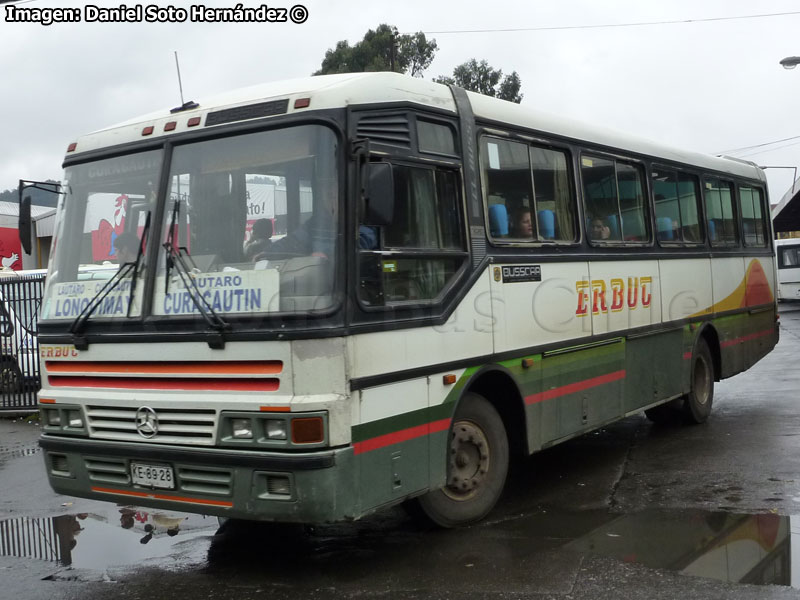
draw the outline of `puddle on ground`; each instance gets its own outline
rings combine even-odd
[[[568,543],[564,547],[578,552],[596,554],[653,568],[666,569],[727,582],[765,585],[770,584],[800,587],[800,563],[792,564],[792,556],[800,553],[800,517],[771,514],[744,514],[683,510],[648,510],[636,514],[617,516],[607,523]]]
[[[0,555],[39,559],[77,568],[104,571],[111,567],[185,567],[201,565],[208,572],[230,572],[275,584],[320,586],[356,584],[368,576],[374,585],[376,573],[388,585],[407,576],[426,587],[454,581],[465,588],[489,585],[488,576],[506,589],[542,589],[552,581],[552,574],[540,574],[542,553],[557,552],[565,566],[574,555],[576,569],[581,555],[592,554],[646,566],[730,582],[800,587],[800,517],[771,514],[741,514],[695,510],[650,510],[624,515],[596,511],[562,514],[544,510],[458,530],[420,530],[403,516],[377,516],[354,523],[315,527],[231,522],[217,533],[217,518],[116,506],[105,515],[83,514],[44,518],[25,518],[0,521]]]
[[[184,544],[199,537],[209,537],[218,529],[217,517],[180,513],[167,513],[131,507],[117,507],[106,514],[85,513],[42,518],[20,518],[0,521],[0,556],[11,556],[36,559],[52,562],[59,566],[104,571],[111,567],[180,564],[189,550]]]

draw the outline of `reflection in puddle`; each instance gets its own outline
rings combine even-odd
[[[178,513],[149,512],[135,508],[123,507],[104,515],[85,513],[47,518],[23,518],[0,521],[0,556],[11,556],[44,560],[78,568],[103,570],[111,566],[139,565],[175,554],[178,544],[199,537],[212,535],[217,528],[217,518]]]
[[[789,517],[772,514],[744,515],[698,511],[652,511],[618,517],[565,546],[572,550],[602,555],[655,568],[661,568],[733,583],[797,585],[797,576],[792,578],[791,550],[792,542],[797,543],[797,517]]]
[[[597,510],[563,514],[544,511],[464,529],[420,531],[401,517],[367,519],[354,523],[316,527],[232,522],[218,532],[215,517],[112,507],[106,515],[80,514],[46,518],[19,518],[0,522],[0,556],[31,558],[84,569],[103,570],[113,566],[144,567],[201,566],[205,570],[287,586],[348,587],[394,585],[399,581],[413,581],[422,588],[458,590],[507,591],[564,593],[541,565],[550,563],[577,569],[582,555],[593,554],[662,569],[730,582],[800,586],[800,522],[798,518],[768,514],[750,515],[694,510],[650,510],[624,516]],[[558,561],[542,560],[547,553],[558,553]]]
[[[409,578],[423,588],[440,586],[446,580],[448,589],[483,589],[498,581],[501,589],[521,591],[535,587],[542,566],[544,554],[558,552],[557,564],[564,564],[567,555],[593,554],[662,569],[734,583],[792,585],[799,588],[800,558],[796,559],[793,575],[792,553],[799,558],[800,525],[797,518],[772,514],[748,515],[696,510],[650,510],[628,515],[611,514],[604,511],[587,511],[571,514],[558,514],[549,511],[459,530],[412,532],[406,523],[383,528],[364,523],[290,530],[285,526],[263,525],[226,528],[212,542],[208,555],[211,570],[236,570],[238,575],[254,574],[290,586],[299,579],[312,586],[355,584],[367,574],[375,586]],[[264,543],[271,539],[282,539],[280,544]],[[542,576],[542,586],[551,580]]]

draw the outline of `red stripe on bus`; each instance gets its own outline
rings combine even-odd
[[[442,431],[447,430],[450,426],[451,419],[448,418],[383,435],[360,442],[353,443],[354,451],[356,455],[392,445]]]
[[[594,387],[620,380],[626,377],[626,370],[620,370],[614,372],[548,390],[534,394],[525,398],[525,404],[531,404],[582,391]]]
[[[157,379],[153,378],[90,377],[56,376],[49,376],[48,381],[52,387],[101,388],[141,390],[174,390],[197,391],[264,391],[269,392],[278,390],[280,383],[279,379],[273,378],[240,380],[236,379],[188,378]]]
[[[773,328],[768,330],[765,330],[730,340],[725,341],[720,344],[720,347],[724,348],[749,341],[775,333]]]
[[[162,374],[203,374],[246,375],[276,374],[281,372],[283,368],[283,361],[260,361],[194,362],[185,361],[169,362],[136,361],[116,362],[60,361],[52,361],[48,360],[45,364],[48,371],[53,373],[76,374],[117,373],[153,375]]]
[[[206,505],[228,507],[232,507],[233,503],[229,501],[211,500],[169,495],[157,493],[141,492],[129,490],[120,490],[108,488],[92,487],[91,490],[95,492],[122,495],[141,498],[148,498]]]

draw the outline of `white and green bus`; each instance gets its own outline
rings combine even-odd
[[[676,414],[703,423],[711,410],[714,382],[748,369],[778,342],[774,256],[764,174],[752,163],[681,151],[538,112],[533,109],[399,74],[376,73],[324,76],[264,85],[148,115],[77,139],[66,151],[64,185],[40,321],[42,445],[51,486],[62,494],[243,519],[313,523],[352,519],[406,501],[440,525],[455,526],[481,520],[499,499],[512,457],[526,456],[643,410],[654,420]]]

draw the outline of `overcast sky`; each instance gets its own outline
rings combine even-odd
[[[88,23],[41,25],[6,22],[5,5],[0,4],[0,158],[0,190],[15,188],[19,179],[59,179],[66,145],[82,134],[159,109],[180,104],[173,52],[179,52],[185,99],[194,99],[261,82],[306,76],[318,68],[326,50],[344,38],[354,43],[382,22],[394,25],[402,32],[431,31],[440,48],[425,78],[451,73],[454,66],[473,57],[521,77],[525,104],[580,120],[590,121],[687,149],[713,153],[800,136],[800,69],[784,70],[778,63],[781,58],[800,54],[800,3],[794,0],[662,0],[658,2],[615,0],[504,1],[477,2],[470,0],[276,0],[268,6],[289,8],[301,1],[309,13],[304,24]],[[793,166],[800,165],[800,138],[733,154],[764,165]],[[770,202],[777,203],[793,182],[791,169],[768,170]],[[18,7],[82,7],[87,3],[68,0],[29,0]],[[161,0],[150,4],[186,7],[203,1]],[[573,27],[673,21],[682,23],[620,27]],[[235,0],[206,0],[205,6],[236,6]],[[516,27],[530,30],[475,33],[443,33],[470,30],[508,30]],[[122,1],[97,0],[96,5],[118,7]],[[245,6],[260,6],[261,1],[241,0]]]

